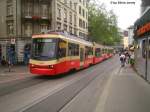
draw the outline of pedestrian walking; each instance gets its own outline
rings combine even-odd
[[[135,61],[134,57],[135,59],[134,52],[132,50],[130,60],[130,65],[133,66],[135,62]]]
[[[26,66],[29,62],[30,54],[30,50],[29,46],[25,46],[24,53],[24,63]]]
[[[126,51],[125,54],[126,60],[126,64],[129,64],[130,62],[130,55],[129,51]]]
[[[10,46],[8,49],[7,55],[8,53],[8,58],[7,62],[9,71],[10,72],[12,67],[15,63],[15,53],[14,49]]]
[[[121,67],[124,67],[125,66],[126,58],[124,53],[122,52],[120,56]]]

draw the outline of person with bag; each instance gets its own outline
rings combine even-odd
[[[124,67],[125,66],[126,58],[124,53],[123,52],[120,56],[121,67]]]

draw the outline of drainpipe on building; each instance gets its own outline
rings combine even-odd
[[[18,23],[17,19],[18,21],[17,16],[17,0],[16,1],[16,31],[15,44],[15,60],[17,63],[17,54],[16,56],[17,52],[16,54],[17,48],[17,41],[18,31],[17,33],[18,28],[17,23]]]

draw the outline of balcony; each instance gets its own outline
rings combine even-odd
[[[48,0],[40,0],[36,2],[32,2],[35,0],[30,0],[32,1],[28,2],[23,1],[22,4],[22,19],[33,20],[45,20],[50,21],[51,19],[51,12],[49,11],[50,9],[49,7],[51,6],[47,4],[50,4],[50,1]]]
[[[51,19],[51,14],[46,13],[48,14],[43,13],[45,14],[38,12],[40,13],[34,13],[33,11],[31,12],[26,12],[22,14],[22,19],[29,20],[45,20],[50,21]]]

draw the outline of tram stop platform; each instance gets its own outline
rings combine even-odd
[[[0,83],[3,83],[8,82],[13,80],[22,79],[28,77],[30,77],[31,76],[29,72],[28,67],[27,65],[14,65],[16,66],[12,66],[9,72],[9,67],[7,66],[0,66]]]
[[[150,112],[150,84],[148,83],[142,78],[138,75],[136,73],[128,64],[126,67],[121,67],[116,74],[113,74],[110,79],[109,79],[103,92],[99,99],[95,112]]]

